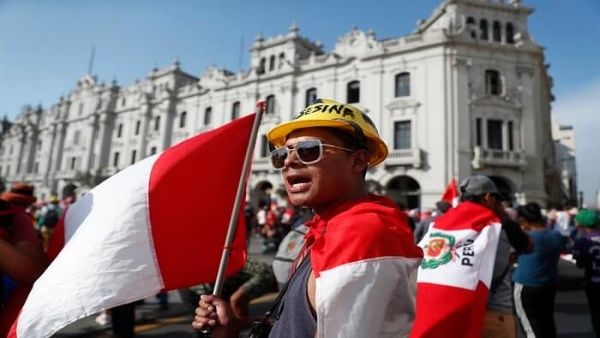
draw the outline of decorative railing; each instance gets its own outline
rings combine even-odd
[[[524,152],[519,150],[486,149],[476,145],[473,150],[473,157],[472,164],[474,169],[477,169],[488,166],[499,166],[518,167],[522,167],[526,165],[526,161]]]
[[[421,148],[409,148],[407,149],[396,149],[389,151],[387,159],[385,160],[385,164],[389,166],[411,166],[415,168],[421,167],[422,163]]]

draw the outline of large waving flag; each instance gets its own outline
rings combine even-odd
[[[241,172],[255,114],[234,121],[222,127],[194,137],[131,166],[99,185],[70,207],[65,215],[64,230],[65,246],[47,270],[36,282],[12,330],[12,337],[48,337],[73,321],[109,308],[151,296],[163,290],[176,289],[215,279]],[[229,275],[243,266],[246,257],[244,226],[238,226],[228,269]]]
[[[417,280],[416,317],[410,337],[430,338],[437,337],[481,337],[488,295],[491,282],[501,225],[496,215],[489,209],[471,202],[463,202],[435,220],[428,232],[419,244],[423,249],[424,258],[419,267]]]

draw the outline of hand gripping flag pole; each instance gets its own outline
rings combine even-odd
[[[245,156],[236,194],[223,250],[213,292],[213,295],[220,296],[222,291],[225,278],[225,271],[228,264],[231,252],[231,248],[235,235],[238,223],[239,211],[241,206],[242,198],[245,193],[245,182],[248,176],[250,168],[258,131],[262,118],[262,116],[266,109],[266,101],[258,101],[255,108],[256,116],[252,128],[249,140],[249,144]],[[206,328],[201,331],[204,337],[210,337],[211,332],[210,328]]]

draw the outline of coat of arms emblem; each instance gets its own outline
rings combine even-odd
[[[452,259],[455,241],[455,236],[450,235],[439,232],[430,233],[427,244],[423,248],[424,257],[420,265],[421,268],[426,269],[434,269],[442,265],[447,263]]]

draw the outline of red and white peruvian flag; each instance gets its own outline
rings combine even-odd
[[[145,159],[113,176],[95,188],[70,207],[66,213],[64,223],[65,246],[43,275],[36,282],[11,332],[11,337],[48,337],[73,321],[110,308],[154,295],[161,291],[186,287],[215,279],[246,151],[255,114],[234,121],[222,127],[194,137],[168,149],[162,153]],[[242,267],[246,258],[245,237],[245,226],[238,226],[228,270],[229,275]]]
[[[470,202],[462,202],[455,208],[450,209],[443,215],[437,218],[419,244],[423,249],[424,256],[418,270],[417,281],[416,316],[410,337],[430,338],[437,337],[481,337],[486,306],[490,287],[501,226],[497,217],[489,208]]]
[[[441,198],[442,201],[445,201],[449,203],[455,208],[458,204],[459,200],[459,196],[457,183],[455,178],[452,178],[451,182],[449,183],[444,192]]]

